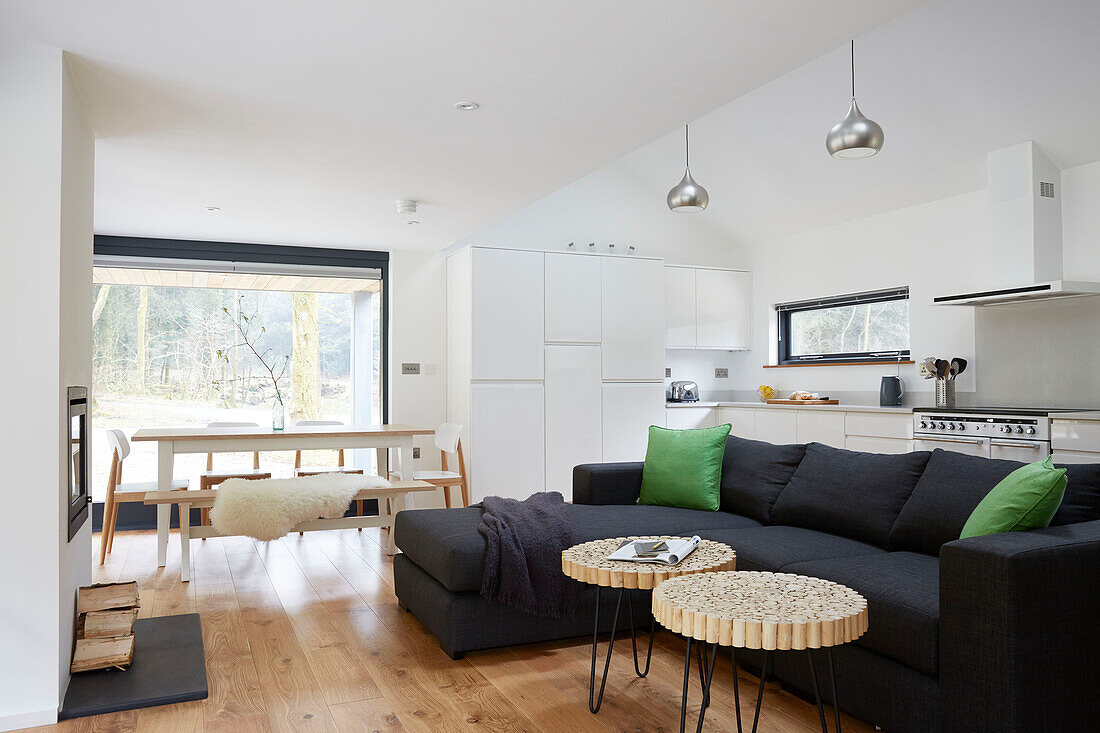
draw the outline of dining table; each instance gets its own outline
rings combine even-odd
[[[435,435],[434,429],[398,424],[377,425],[325,425],[291,426],[278,430],[260,427],[216,427],[194,426],[139,428],[131,438],[132,442],[153,442],[157,444],[158,462],[157,493],[170,492],[176,455],[185,454],[344,449],[396,449],[398,467],[402,476],[413,477],[413,450],[415,437]],[[157,508],[157,562],[160,567],[166,566],[171,510],[171,503],[158,503]],[[390,528],[391,553],[394,547]]]

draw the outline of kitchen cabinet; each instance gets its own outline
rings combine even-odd
[[[544,268],[543,253],[514,250],[475,248],[471,252],[471,313],[472,351],[471,378],[475,380],[540,380],[543,376],[544,312]]]
[[[666,409],[666,416],[665,427],[673,429],[690,429],[712,427],[716,426],[715,417],[716,409],[708,407],[671,407]]]
[[[751,348],[752,275],[749,271],[675,266],[666,266],[665,271],[665,287],[667,307],[666,347],[678,349],[703,349],[746,350]]]
[[[603,453],[601,358],[599,345],[546,345],[545,351],[545,490],[559,491],[570,501],[572,486],[572,470],[575,465],[601,462]]]
[[[603,405],[603,460],[607,462],[644,460],[648,442],[648,428],[652,425],[663,425],[665,420],[665,395],[663,383],[631,383],[627,382],[613,383],[606,382],[602,385]]]
[[[489,495],[523,499],[545,487],[544,417],[544,385],[539,382],[514,382],[510,383],[476,383],[471,386],[470,423],[470,481],[472,500],[476,502]]]
[[[893,438],[866,436],[846,436],[844,447],[849,450],[885,454],[895,454],[911,452],[914,448],[912,440],[906,440]]]
[[[1100,452],[1077,451],[1064,449],[1055,449],[1053,452],[1053,461],[1056,465],[1061,464],[1100,464]]]
[[[665,270],[667,324],[666,337],[666,347],[694,349],[697,343],[696,320],[696,268],[668,266]]]
[[[599,343],[601,339],[601,258],[597,256],[574,254],[546,253],[545,258],[545,342],[562,342]]]
[[[857,436],[890,438],[908,441],[912,439],[913,431],[912,414],[904,413],[847,412],[845,416],[845,435],[850,436]]]
[[[604,380],[664,380],[665,310],[665,292],[664,269],[659,260],[622,257],[601,257],[602,280],[601,295],[602,348],[602,375]]]
[[[747,350],[751,348],[752,277],[750,272],[733,270],[696,269],[696,347],[700,349],[714,349]]]
[[[796,442],[801,443],[817,442],[840,448],[845,447],[845,413],[836,411],[816,411],[810,410],[796,410]]]
[[[1075,463],[1100,463],[1100,421],[1053,419],[1051,425],[1051,444],[1054,462],[1066,464]]]
[[[758,409],[755,415],[755,427],[756,439],[776,444],[791,444],[799,442],[797,434],[797,411],[786,409]]]
[[[756,439],[756,410],[748,408],[734,408],[720,407],[717,411],[716,424],[731,424],[731,435],[747,439]]]

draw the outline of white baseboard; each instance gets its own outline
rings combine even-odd
[[[55,708],[41,711],[22,713],[11,715],[0,715],[0,731],[11,731],[23,728],[55,724],[58,720],[58,712]]]

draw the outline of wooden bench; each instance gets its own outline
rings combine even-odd
[[[351,500],[378,499],[379,515],[330,518],[321,518],[302,522],[293,528],[292,532],[373,527],[383,527],[389,530],[387,553],[391,555],[396,553],[393,528],[393,521],[396,514],[405,509],[405,496],[411,492],[436,491],[437,487],[424,481],[392,481],[389,486],[373,487],[360,490]],[[213,507],[217,490],[176,490],[164,492],[148,492],[143,502],[148,505],[178,505],[180,520],[181,558],[181,581],[190,581],[190,539],[224,536],[212,525],[190,525],[190,508],[207,509]]]

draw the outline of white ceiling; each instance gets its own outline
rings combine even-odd
[[[525,1],[510,0],[383,2],[348,0],[198,0],[168,3],[145,0],[5,0],[0,5],[0,36],[66,49],[97,139],[96,232],[379,248],[441,248],[845,43],[918,4],[916,0],[790,0],[775,2],[737,0]],[[841,55],[827,55],[828,73],[787,106],[797,119],[776,119],[776,108],[748,107],[726,142],[707,151],[707,133],[701,129],[696,150],[699,178],[712,187],[712,210],[743,211],[733,180],[751,180],[770,215],[815,194],[814,178],[802,175],[806,157],[820,157],[823,133],[845,110],[845,69]],[[888,150],[903,149],[910,113],[975,116],[940,105],[943,77],[916,73],[945,37],[939,35],[912,49],[919,58],[902,58],[870,43],[860,57],[890,58],[890,77],[864,73],[865,110],[886,125]],[[404,226],[392,203],[401,197],[421,200],[420,226]],[[672,146],[659,164],[664,189],[678,177],[678,154]],[[912,90],[912,104],[894,102],[885,87],[902,82]],[[482,103],[478,113],[456,113],[451,104],[468,98]],[[977,89],[991,69],[965,69]]]
[[[849,51],[844,45],[696,120],[692,125],[692,173],[710,194],[710,207],[702,214],[687,214],[721,233],[732,246],[755,246],[775,238],[985,188],[987,152],[1033,139],[1062,170],[1100,160],[1100,1],[1090,0],[931,0],[856,39],[857,96],[864,113],[884,126],[885,144],[879,155],[863,160],[834,160],[825,152],[825,133],[847,112],[849,89]],[[674,132],[627,156],[618,163],[651,187],[654,207],[662,206],[665,193],[683,173],[673,161],[683,150],[682,132]]]

